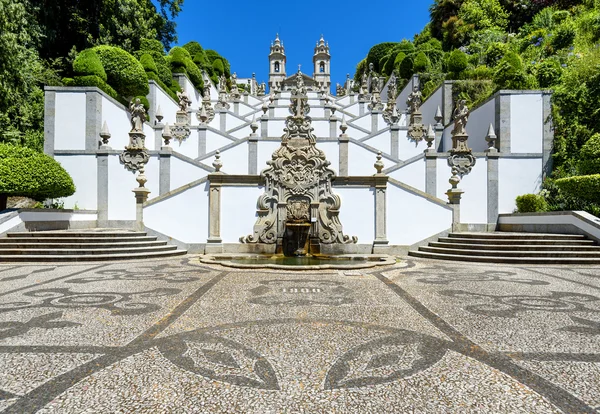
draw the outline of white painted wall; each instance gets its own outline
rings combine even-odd
[[[399,160],[407,160],[412,158],[423,153],[423,151],[427,148],[427,144],[425,140],[421,140],[418,144],[411,140],[407,136],[407,130],[399,130],[399,136],[398,140],[399,144]]]
[[[280,142],[272,141],[266,141],[258,140],[258,155],[257,160],[258,173],[260,173],[263,169],[267,168],[266,162],[272,159],[272,153],[280,147]]]
[[[138,186],[134,173],[128,171],[120,164],[118,156],[108,156],[109,175],[108,180],[109,184],[108,197],[108,220],[135,220],[136,216],[135,210],[136,206],[135,196],[132,190]],[[151,159],[150,162],[158,162]]]
[[[520,195],[539,192],[541,188],[542,178],[542,158],[513,159],[507,158],[500,158],[498,167],[499,175],[499,213],[512,213],[516,208],[515,198]]]
[[[372,129],[372,117],[370,112],[368,112],[363,115],[350,121],[348,119],[347,121],[349,124],[357,126],[366,130],[371,131]]]
[[[496,110],[495,99],[491,99],[473,111],[469,116],[469,120],[467,126],[467,132],[469,135],[468,145],[475,152],[482,152],[489,148],[485,139],[487,135],[490,123],[495,124],[495,115]],[[497,131],[499,127],[494,126]]]
[[[368,134],[348,124],[348,128],[346,132],[347,135],[351,138],[359,140],[368,136]],[[339,132],[341,135],[341,130]]]
[[[462,179],[457,187],[464,191],[461,201],[461,222],[473,224],[487,224],[487,162],[485,158],[480,158],[471,172]],[[438,159],[438,178],[437,182],[438,190],[438,198],[445,200],[449,200],[445,193],[451,186],[448,181],[451,176],[451,172],[446,159]]]
[[[327,160],[331,163],[329,167],[338,175],[339,173],[339,146],[337,142],[317,142],[317,148],[325,152]]]
[[[284,133],[283,129],[285,128],[285,122],[282,120],[269,120],[267,126],[268,124],[268,136],[271,137],[281,137]]]
[[[373,165],[376,161],[377,154],[362,147],[350,141],[348,152],[348,169],[349,175],[366,176],[374,175],[376,171]],[[395,164],[395,162],[384,155],[382,160],[386,166],[390,166]]]
[[[171,140],[170,146],[172,147],[173,151],[181,154],[187,157],[194,159],[198,157],[198,134],[196,129],[191,130],[190,136],[186,140],[181,142],[181,143],[176,140],[175,139]]]
[[[342,201],[339,216],[343,229],[344,234],[350,236],[358,236],[358,244],[371,244],[375,237],[375,225],[374,216],[375,202],[373,190],[370,188],[358,188],[336,187],[332,190],[340,196]]]
[[[274,117],[277,118],[285,118],[291,115],[288,108],[286,107],[277,107],[275,108],[274,109]]]
[[[186,78],[184,78],[184,89],[188,95],[188,96],[192,102],[191,107],[194,108],[198,108],[200,105],[201,100],[202,102],[202,96],[200,92],[196,90],[190,80]]]
[[[131,131],[132,127],[129,113],[121,106],[114,103],[103,95],[102,100],[102,123],[106,122],[111,135],[109,144],[113,149],[121,150],[129,144],[129,132]],[[150,136],[147,133],[146,144],[151,145],[150,141],[154,141],[154,135]]]
[[[236,117],[229,113],[227,113],[226,118],[226,126],[227,130],[230,130],[242,125],[246,123],[245,121]]]
[[[55,156],[55,158],[71,176],[76,187],[76,192],[71,196],[64,199],[65,208],[71,209],[76,206],[80,209],[97,210],[97,161],[95,155],[64,155],[62,156]]]
[[[421,196],[397,186],[392,183],[388,183],[387,194],[387,237],[390,245],[411,245],[448,229],[452,227],[452,211]]]
[[[396,170],[389,174],[391,177],[401,182],[417,189],[424,192],[426,187],[426,178],[425,174],[426,168],[425,161],[424,159],[420,159],[416,161],[404,166],[397,170]]]
[[[408,98],[408,95],[412,92],[413,84],[413,79],[415,78],[411,78],[407,84],[402,90],[399,94],[396,100],[398,106],[398,110],[399,112],[403,112],[407,109],[407,105],[406,102]]]
[[[256,221],[256,206],[258,198],[264,191],[264,187],[231,187],[227,186],[222,188],[221,193],[221,236],[224,243],[239,243],[239,238],[246,235],[252,234],[254,225]]]
[[[336,100],[336,104],[340,105],[341,106],[346,106],[350,104],[350,97],[351,96],[347,95]]]
[[[179,108],[176,102],[160,88],[156,86],[156,109],[159,105],[164,118],[163,118],[162,122],[164,124],[169,123],[169,125],[173,125],[176,120],[176,112]],[[154,120],[150,120],[151,122]]]
[[[428,125],[435,125],[436,123],[435,119],[434,119],[437,108],[442,106],[442,87],[440,87],[423,103],[421,107],[421,111],[423,118],[423,124],[427,126]]]
[[[241,143],[233,147],[222,151],[221,152],[221,160],[223,164],[221,171],[228,174],[248,174],[248,147],[246,143]],[[202,160],[202,162],[208,165],[211,165],[216,157],[212,156]]]
[[[148,180],[145,185],[151,192],[148,197],[149,200],[159,196],[160,176],[160,164],[158,155],[154,156],[151,156],[149,163],[145,167],[145,174]],[[134,185],[138,183],[134,181]],[[134,186],[137,187],[137,185]]]
[[[195,165],[182,160],[173,156],[171,158],[170,189],[173,190],[204,177],[208,175],[208,172],[203,169],[198,167]]]
[[[147,227],[185,243],[205,243],[208,237],[208,219],[209,215],[208,196],[208,184],[201,184],[151,206],[144,208],[144,223]]]
[[[355,103],[351,105],[344,108],[343,107],[343,111],[347,113],[352,115],[354,117],[358,116],[360,112],[359,105],[356,101]]]
[[[313,132],[316,136],[321,138],[330,136],[330,126],[329,121],[313,121],[312,123],[314,130]]]
[[[233,141],[213,131],[207,130],[206,133],[206,152],[209,153],[232,143]],[[248,135],[250,134],[246,134],[246,136]]]
[[[65,149],[70,150],[81,149],[85,149],[86,139],[86,96],[85,92],[62,92],[56,91],[55,112],[54,149]]]
[[[362,142],[366,143],[365,144],[375,148],[387,154],[391,154],[391,135],[390,131],[385,131],[368,139]]]
[[[543,127],[544,123],[543,114],[543,104],[542,93],[538,94],[527,94],[511,95],[510,100],[510,120],[511,142],[511,153],[543,153]]]

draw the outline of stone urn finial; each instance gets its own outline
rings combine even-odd
[[[202,124],[206,124],[208,119],[208,115],[206,109],[207,108],[203,105],[201,105],[201,111],[200,109],[199,119]]]
[[[170,140],[172,139],[172,135],[170,127],[168,123],[164,127],[162,135],[164,142],[165,146],[169,146],[170,144]]]
[[[432,146],[435,140],[435,133],[431,124],[429,124],[425,138],[425,141],[426,139],[428,149],[432,149]]]
[[[374,166],[377,171],[376,175],[381,175],[384,167],[384,164],[382,160],[382,153],[383,152],[379,151],[376,158],[377,159],[374,165]]]
[[[157,109],[155,114],[156,122],[157,123],[161,123],[163,118],[164,118],[160,105],[159,105]]]
[[[497,152],[496,143],[497,137],[495,133],[493,124],[490,123],[490,124],[487,135],[485,139],[488,144],[488,148],[484,151],[487,152]]]
[[[250,127],[252,131],[252,135],[256,135],[256,131],[257,131],[259,127],[256,121],[255,116],[253,116],[252,123],[251,122]]]
[[[99,134],[102,140],[102,146],[108,146],[109,140],[111,137],[111,135],[108,128],[107,123],[108,122],[104,121],[103,126],[101,130],[100,134]]]
[[[441,127],[441,122],[443,118],[440,106],[438,105],[434,118],[436,122],[436,125],[440,125]]]
[[[342,121],[340,127],[341,132],[342,130],[342,135],[345,136],[348,128],[348,126],[345,119],[345,114],[342,118]]]
[[[215,169],[215,173],[217,173],[221,174],[223,173],[219,170],[222,168],[223,164],[221,160],[220,159],[220,152],[218,149],[215,154],[215,159],[212,164]]]

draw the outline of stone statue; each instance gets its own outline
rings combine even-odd
[[[422,100],[422,94],[419,89],[418,85],[414,85],[413,90],[409,95],[407,100],[407,104],[411,113],[414,113],[419,111],[421,106]]]
[[[177,92],[177,96],[179,100],[178,104],[180,108],[180,112],[185,112],[187,113],[192,102],[189,97],[187,93],[185,92],[183,88],[182,87],[180,92]]]
[[[135,98],[137,99],[131,101],[129,107],[131,114],[131,120],[132,128],[131,132],[143,132],[143,123],[147,120],[146,113],[144,106],[141,102],[139,98]]]
[[[389,83],[387,96],[388,102],[393,101],[396,99],[397,95],[397,79],[395,75],[395,72],[392,72]]]
[[[466,126],[468,121],[469,109],[466,105],[466,100],[462,99],[458,101],[457,106],[453,112],[454,124],[454,128],[452,131],[452,135],[466,135]]]
[[[222,74],[219,79],[219,86],[220,92],[226,92],[226,78],[224,74]]]

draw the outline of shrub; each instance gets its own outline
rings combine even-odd
[[[418,73],[423,72],[428,72],[431,67],[431,62],[424,52],[419,52],[416,56],[413,62],[413,71]]]
[[[563,49],[572,45],[576,35],[576,29],[575,25],[572,21],[568,20],[563,23],[554,31],[553,36],[551,40],[551,44],[555,50]]]
[[[105,81],[107,80],[107,75],[100,59],[93,49],[86,49],[79,53],[73,62],[73,70],[76,75],[81,76],[94,75]]]
[[[540,195],[536,194],[524,194],[516,197],[516,203],[518,212],[520,213],[543,212],[548,210],[548,205],[544,197]]]
[[[412,76],[414,72],[413,67],[413,57],[411,56],[406,56],[401,62],[399,66],[399,73],[400,77],[404,79],[408,79]]]
[[[401,52],[405,53],[405,55],[412,53],[415,51],[415,46],[411,41],[404,39],[402,41],[397,44],[393,49],[397,52]]]
[[[506,43],[496,42],[492,42],[487,48],[484,55],[485,61],[487,65],[491,66],[495,66],[500,60],[508,50],[508,46]]]
[[[538,83],[541,88],[548,88],[556,84],[560,81],[562,74],[562,68],[557,60],[553,59],[549,59],[541,62],[536,66],[536,71],[537,79]]]
[[[393,52],[387,58],[387,59],[383,68],[383,72],[387,75],[390,76],[396,66],[395,61],[396,58],[399,53]]]
[[[456,78],[460,78],[460,74],[467,68],[468,64],[468,60],[467,55],[463,52],[457,49],[456,49],[449,53],[447,64],[447,68],[449,73]]]
[[[200,53],[204,54],[204,50],[200,44],[196,41],[190,41],[183,46],[183,48],[187,50],[191,56],[195,56]]]
[[[555,180],[555,183],[562,192],[569,196],[596,203],[600,203],[600,174],[595,174],[591,175],[586,175],[569,177]]]
[[[480,65],[482,66],[478,66],[472,70],[467,70],[466,72],[466,76],[468,79],[479,80],[488,80],[492,79],[493,75],[493,70],[488,67],[484,65]]]
[[[176,94],[176,91],[174,91],[158,77],[158,75],[152,72],[147,72],[148,78],[150,80],[152,80],[156,82],[165,93],[166,93],[172,98],[176,101],[178,101],[178,98]],[[176,90],[179,91],[179,88]],[[179,86],[178,83],[177,86]]]
[[[133,56],[124,50],[117,47],[103,45],[92,48],[100,59],[107,75],[107,83],[113,87],[119,94],[128,99],[128,98],[139,95],[147,95],[149,91],[148,86],[148,79],[142,64]]]
[[[388,54],[394,47],[398,45],[397,43],[389,42],[385,42],[376,45],[372,47],[369,51],[367,55],[367,64],[373,63],[374,67],[374,71],[380,73],[382,70],[379,65],[381,58]]]
[[[220,77],[222,75],[223,75],[225,71],[223,63],[221,59],[215,59],[212,64],[213,70],[214,70],[216,75]]]
[[[140,50],[144,52],[153,52],[157,53],[161,55],[165,55],[164,45],[159,40],[153,39],[141,39],[141,41]]]
[[[496,67],[493,78],[499,89],[527,89],[528,83],[527,77],[520,57],[514,51],[509,51],[499,63]]]
[[[140,58],[140,62],[144,68],[145,71],[154,73],[158,75],[158,70],[155,62],[151,55],[147,53],[144,53]]]
[[[58,198],[72,195],[75,191],[75,186],[70,176],[59,163],[49,156],[24,147],[0,143],[0,210],[6,209],[6,196],[20,196],[29,197],[42,202],[47,198]]]
[[[580,151],[580,160],[578,166],[579,173],[583,175],[594,174],[600,174],[600,133],[596,133],[583,145]]]
[[[398,69],[399,69],[400,65],[405,58],[406,58],[406,54],[403,52],[398,52],[394,60],[394,67]]]
[[[204,86],[202,74],[199,68],[193,61],[189,53],[186,49],[179,47],[173,47],[169,53],[170,63],[173,73],[186,73],[189,77],[192,83],[197,90],[202,91]]]

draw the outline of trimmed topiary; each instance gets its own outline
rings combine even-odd
[[[191,56],[189,52],[185,49],[177,46],[172,48],[169,52],[170,62],[171,67],[174,72],[177,72],[176,68],[182,68],[186,69],[186,59],[191,60]]]
[[[105,81],[107,80],[107,75],[100,59],[93,49],[86,49],[79,53],[75,59],[73,63],[73,70],[75,75],[82,76],[94,75]]]
[[[100,78],[94,75],[90,75],[86,76],[77,76],[73,78],[63,78],[63,83],[67,86],[93,86],[97,87],[116,100],[125,104],[128,102],[119,96],[119,95],[113,88]]]
[[[200,53],[204,53],[204,50],[200,44],[196,41],[190,41],[183,46],[183,48],[187,50],[191,56],[194,56]]]
[[[424,52],[419,52],[414,59],[413,64],[413,71],[416,73],[428,72],[429,71],[431,67],[431,63],[429,59]]]
[[[107,75],[107,83],[111,86],[122,96],[127,99],[131,97],[141,95],[145,96],[149,92],[147,75],[141,63],[133,56],[124,50],[117,47],[103,45],[92,48],[100,59]]]
[[[141,41],[140,50],[144,52],[154,52],[158,53],[162,55],[165,55],[164,45],[159,40],[153,39],[142,39]]]
[[[468,60],[467,55],[463,52],[457,49],[456,49],[449,53],[447,61],[447,68],[448,70],[454,78],[460,78],[461,73],[468,67]]]
[[[392,49],[398,45],[397,43],[389,42],[385,42],[376,45],[372,47],[369,51],[367,55],[367,65],[373,63],[374,67],[374,71],[378,72],[378,73],[382,72],[382,68],[380,68],[379,63],[382,57],[383,57],[392,51]]]
[[[75,186],[72,179],[60,164],[48,155],[40,153],[28,148],[8,144],[0,143],[0,210],[6,209],[6,200],[8,196],[24,196],[40,201],[50,198],[57,198],[71,196],[75,191]]]
[[[595,174],[591,175],[586,175],[569,177],[555,180],[555,183],[562,193],[572,197],[595,203],[600,203],[600,174]]]
[[[203,90],[204,83],[201,71],[193,61],[188,51],[181,47],[173,47],[169,53],[169,60],[173,73],[186,73],[194,86],[199,91]]]
[[[519,90],[528,88],[528,82],[527,75],[524,70],[522,61],[519,55],[512,51],[508,51],[498,64],[496,67],[494,74],[493,79],[499,89],[514,89]]]
[[[155,81],[163,91],[176,101],[178,101],[178,98],[175,92],[160,79],[157,74],[156,74],[152,72],[147,72],[148,79],[151,80]],[[177,91],[179,90],[178,88]]]
[[[583,145],[580,151],[580,160],[578,164],[578,170],[581,175],[595,174],[600,174],[600,133],[596,133]]]
[[[219,76],[223,75],[225,71],[223,63],[221,59],[217,59],[213,61],[212,65],[213,69],[217,75],[218,76]]]
[[[413,67],[413,57],[411,56],[406,56],[401,62],[399,66],[399,73],[400,77],[404,79],[408,79],[412,76],[414,72]]]
[[[154,73],[158,75],[158,70],[155,62],[151,55],[147,53],[144,53],[140,58],[140,62],[144,68],[145,71]]]
[[[544,197],[540,195],[536,194],[525,194],[520,196],[516,197],[516,203],[518,212],[520,213],[543,212],[548,210],[548,205]]]

